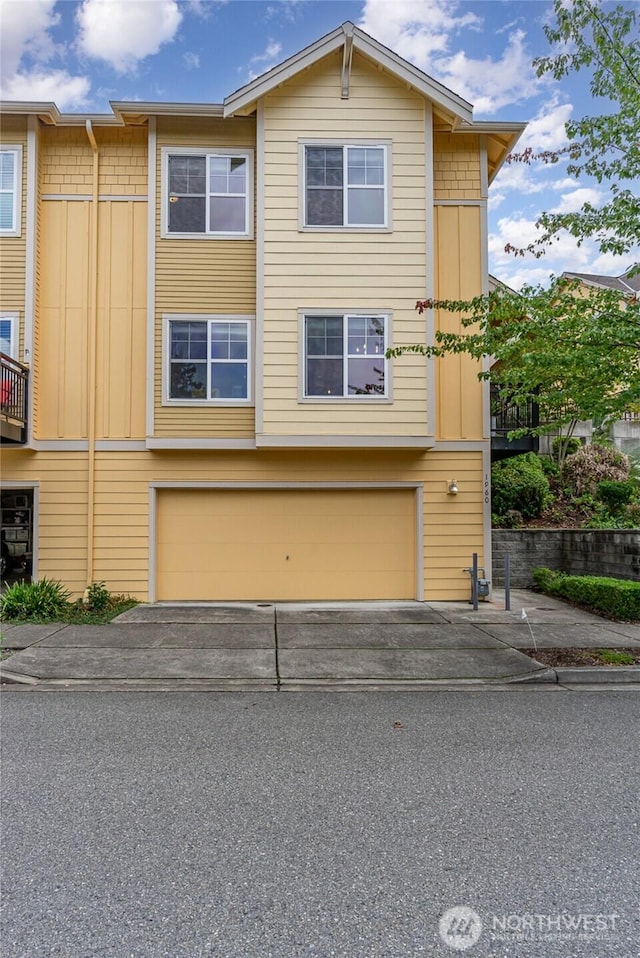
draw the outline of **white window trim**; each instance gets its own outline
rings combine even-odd
[[[299,139],[299,164],[298,178],[300,186],[299,221],[299,231],[304,232],[376,233],[392,231],[392,141],[383,139],[360,139],[356,138],[342,139],[305,139]],[[327,226],[307,225],[306,220],[307,197],[306,176],[306,151],[307,147],[348,147],[359,147],[382,148],[384,152],[384,201],[385,221],[384,225],[331,225]],[[343,182],[343,209],[346,215],[348,186],[345,172]]]
[[[0,153],[11,153],[15,154],[13,195],[14,199],[12,227],[9,229],[0,229],[0,236],[7,237],[21,237],[22,207],[22,179],[23,149],[22,145],[16,144],[0,144]]]
[[[160,191],[161,215],[161,239],[227,240],[249,240],[254,238],[254,150],[244,148],[183,147],[161,147],[162,174]],[[241,232],[169,232],[168,212],[169,200],[169,156],[221,156],[242,157],[247,160],[247,180],[245,230]],[[208,190],[206,196],[210,195]]]
[[[10,321],[11,325],[10,344],[10,349],[8,355],[14,360],[19,361],[18,352],[18,338],[19,316],[18,312],[10,312],[4,311],[0,313],[0,321]]]
[[[254,405],[254,363],[255,315],[217,314],[163,314],[163,361],[162,384],[162,406],[201,407],[223,406],[228,407],[245,407]],[[233,322],[242,323],[247,326],[247,399],[238,399],[215,398],[211,399],[183,399],[170,397],[170,324],[175,321],[202,322]],[[209,376],[211,358],[207,356],[207,375]]]
[[[313,308],[299,311],[299,389],[298,402],[305,404],[352,404],[356,403],[372,404],[389,404],[393,403],[391,373],[391,363],[386,358],[386,352],[392,345],[392,315],[391,310],[369,309],[335,309],[330,307],[325,309]],[[385,328],[385,339],[384,352],[380,355],[384,362],[385,384],[385,395],[307,396],[306,318],[325,317],[343,317],[343,344],[344,378],[348,377],[348,360],[347,347],[348,325],[346,321],[349,318],[371,317],[383,320]]]

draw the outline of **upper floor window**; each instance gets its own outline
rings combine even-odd
[[[304,397],[309,398],[386,398],[388,394],[386,350],[388,317],[384,315],[315,315],[304,317],[305,375]]]
[[[21,167],[22,151],[20,147],[3,147],[0,151],[0,233],[6,235],[20,235]]]
[[[248,238],[252,231],[252,184],[253,176],[251,151],[200,151],[192,149],[178,152],[165,150],[165,196],[164,235],[234,238]]]
[[[388,190],[387,145],[314,145],[306,144],[304,148],[304,170],[305,192],[304,225],[308,227],[345,227],[371,229],[388,228]]]
[[[251,320],[247,318],[215,317],[202,319],[194,316],[168,320],[168,382],[167,395],[169,400],[204,402],[218,401],[227,403],[248,402],[251,397],[250,355],[251,351]]]

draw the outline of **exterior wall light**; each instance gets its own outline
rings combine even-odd
[[[457,495],[458,489],[457,481],[454,479],[448,482],[448,494],[453,495]]]

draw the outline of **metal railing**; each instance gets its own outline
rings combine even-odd
[[[0,420],[22,427],[26,431],[28,411],[28,387],[29,371],[27,367],[3,353],[0,353]]]
[[[531,400],[525,403],[517,404],[499,398],[497,391],[492,390],[491,401],[491,429],[492,435],[505,435],[513,431],[521,429],[532,429],[539,427],[539,407],[537,403]]]

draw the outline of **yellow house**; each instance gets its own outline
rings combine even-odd
[[[490,567],[490,421],[488,392],[466,356],[435,361],[411,354],[387,361],[387,346],[433,341],[435,328],[456,323],[449,314],[418,316],[416,299],[470,297],[487,290],[487,189],[524,124],[474,122],[471,105],[348,22],[217,104],[113,102],[111,115],[62,115],[53,103],[5,103],[2,108],[0,221],[2,370],[2,531],[13,561],[32,562],[33,576],[59,578],[78,595],[94,580],[146,600],[320,600],[468,598],[471,554]]]

